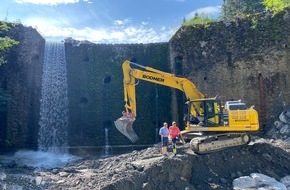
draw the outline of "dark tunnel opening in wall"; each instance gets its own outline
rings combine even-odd
[[[107,72],[103,79],[103,100],[102,104],[103,122],[102,122],[104,130],[106,128],[111,128],[113,123],[112,120],[111,116],[112,114],[110,109],[110,105],[112,105],[111,99],[112,101],[113,97],[111,97],[111,84],[112,78],[110,74],[108,73]]]
[[[107,84],[111,82],[111,76],[110,75],[106,75],[103,80],[104,84]]]

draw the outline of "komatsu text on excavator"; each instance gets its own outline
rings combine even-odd
[[[123,81],[124,89],[124,98],[126,111],[130,111],[134,118],[121,117],[114,122],[117,129],[133,142],[137,141],[138,137],[133,130],[133,122],[137,116],[136,101],[136,93],[135,89],[136,83],[136,79],[142,80],[162,85],[181,90],[185,94],[187,101],[184,105],[187,107],[184,119],[185,119],[185,130],[181,131],[181,137],[186,141],[190,141],[190,147],[195,153],[202,154],[207,153],[229,147],[232,147],[247,144],[251,141],[248,132],[253,132],[259,129],[258,113],[253,107],[247,108],[245,103],[238,101],[227,101],[223,106],[217,98],[218,97],[211,98],[205,97],[189,79],[177,77],[173,74],[164,72],[159,70],[148,67],[126,60],[122,65],[123,73],[124,77]],[[131,68],[132,65],[141,69]]]

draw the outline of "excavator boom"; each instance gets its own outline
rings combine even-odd
[[[185,92],[187,99],[197,99],[203,97],[202,93],[196,88],[196,86],[187,79],[177,77],[172,74],[148,67],[143,66],[133,62],[126,60],[122,65],[123,74],[124,98],[125,104],[125,108],[126,112],[131,112],[135,117],[137,116],[136,101],[136,88],[135,90],[136,83],[136,79],[150,82],[178,89]],[[118,130],[133,142],[138,140],[137,136],[133,129],[133,123],[136,118],[130,119],[125,117],[121,117],[114,122],[115,125]],[[195,109],[191,109],[192,115],[198,116]],[[134,69],[129,65],[133,65],[144,70]],[[199,103],[193,103],[192,106],[200,107]]]

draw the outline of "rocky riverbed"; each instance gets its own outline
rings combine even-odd
[[[168,158],[161,157],[159,145],[137,151],[133,151],[125,154],[101,158],[97,156],[88,156],[72,160],[64,166],[51,168],[32,167],[28,165],[19,165],[16,160],[2,161],[0,169],[0,189],[30,190],[51,189],[74,189],[78,190],[93,189],[116,190],[139,189],[184,189],[188,190],[195,189],[241,189],[249,184],[252,189],[271,187],[264,184],[260,181],[272,179],[280,184],[282,178],[282,186],[289,189],[290,185],[288,179],[290,175],[290,144],[282,140],[264,139],[256,137],[250,145],[226,149],[225,150],[204,155],[195,155],[189,148],[188,144],[178,146],[178,155],[174,158],[171,152]]]

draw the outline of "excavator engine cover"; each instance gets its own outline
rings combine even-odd
[[[115,121],[114,122],[115,125],[118,130],[128,138],[134,143],[135,142],[139,139],[137,135],[133,130],[133,121],[134,123],[135,119],[124,118],[120,118]]]

